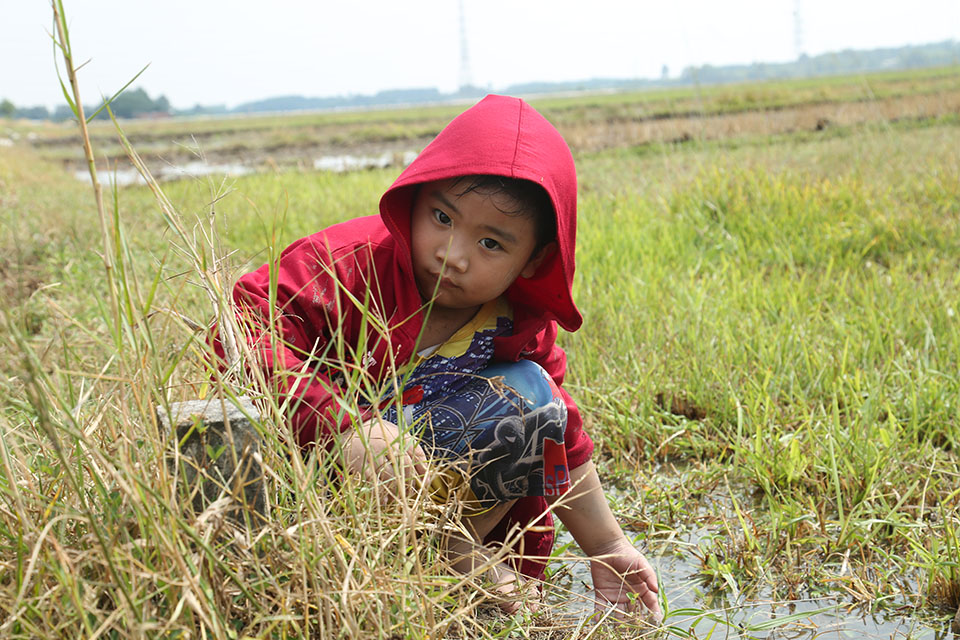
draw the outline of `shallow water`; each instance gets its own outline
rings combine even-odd
[[[375,168],[386,168],[392,166],[408,166],[417,155],[414,151],[407,151],[402,154],[396,154],[392,152],[386,152],[376,156],[362,156],[346,154],[326,156],[322,156],[314,160],[313,166],[316,170],[337,172],[337,173]]]
[[[410,164],[417,154],[414,150],[401,153],[388,152],[377,156],[366,156],[345,154],[337,155],[326,155],[314,159],[313,166],[315,170],[339,173],[395,166],[404,167]],[[212,175],[237,176],[250,174],[267,168],[240,163],[224,163],[214,164],[198,161],[179,165],[164,165],[152,170],[155,179],[159,182]],[[106,177],[105,182],[123,187],[137,184],[142,185],[147,184],[135,169],[127,168],[103,173]],[[87,169],[74,171],[74,177],[82,181],[90,181]]]
[[[752,598],[728,598],[704,588],[697,578],[698,560],[682,552],[683,548],[694,547],[706,532],[701,531],[688,534],[661,548],[659,554],[644,552],[656,571],[668,605],[664,625],[675,627],[675,632],[664,637],[692,637],[701,638],[795,640],[866,638],[875,639],[944,640],[952,637],[947,623],[938,629],[909,618],[880,614],[865,614],[857,608],[834,597],[827,597],[795,601],[779,601],[767,594]],[[558,539],[557,548],[570,545],[563,553],[565,561],[555,560],[550,567],[555,571],[546,589],[545,600],[552,612],[559,612],[566,623],[573,624],[588,619],[593,613],[589,564],[582,559],[571,558],[578,552],[571,536],[564,530]],[[638,548],[644,549],[643,537],[637,537]]]
[[[212,175],[238,176],[253,173],[254,169],[241,164],[210,164],[202,162],[192,162],[184,165],[174,166],[164,166],[153,170],[153,176],[158,181],[167,181],[193,177]],[[109,184],[115,184],[121,187],[130,186],[136,184],[145,186],[146,182],[135,168],[111,170],[100,174],[102,180]],[[82,181],[90,181],[90,176],[87,169],[74,171],[75,178]]]

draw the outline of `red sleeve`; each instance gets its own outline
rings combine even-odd
[[[594,447],[593,441],[583,429],[582,417],[577,406],[562,384],[566,373],[566,355],[563,349],[555,343],[558,331],[556,322],[550,322],[527,347],[522,357],[538,363],[552,378],[562,394],[568,411],[564,442],[568,464],[571,470],[585,463],[591,458]]]
[[[301,446],[316,442],[327,443],[332,435],[353,425],[347,408],[351,403],[339,402],[340,380],[335,380],[338,343],[332,336],[344,330],[344,319],[350,304],[340,290],[358,266],[354,255],[336,261],[314,236],[299,240],[285,250],[276,265],[266,265],[240,278],[234,289],[233,295],[254,361],[251,366],[260,366],[279,403],[287,408],[287,416]]]

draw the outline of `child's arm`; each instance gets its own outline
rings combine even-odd
[[[251,350],[250,366],[262,367],[281,407],[286,405],[291,426],[302,447],[316,442],[330,447],[333,435],[351,427],[354,421],[343,412],[338,397],[341,386],[332,378],[337,368],[322,366],[327,357],[337,358],[339,354],[329,347],[332,336],[342,337],[347,309],[340,297],[340,291],[351,283],[346,275],[356,264],[348,258],[334,259],[322,246],[322,238],[315,235],[296,241],[285,250],[277,263],[264,265],[240,278],[234,288],[233,295]]]
[[[571,470],[572,489],[561,499],[556,499],[555,513],[571,533],[580,547],[591,558],[591,571],[598,609],[611,605],[622,611],[627,611],[630,603],[629,593],[635,594],[652,613],[659,617],[661,613],[657,598],[658,586],[655,572],[646,559],[627,539],[609,507],[593,463],[589,461]]]

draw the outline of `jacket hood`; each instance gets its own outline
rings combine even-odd
[[[515,307],[528,307],[533,314],[557,321],[567,332],[580,328],[582,318],[572,299],[576,226],[577,189],[575,167],[569,148],[557,130],[541,115],[521,99],[491,94],[454,119],[438,135],[401,174],[380,200],[380,214],[387,229],[406,253],[405,269],[411,270],[410,215],[418,184],[468,175],[488,174],[533,181],[545,189],[553,203],[557,225],[557,250],[542,263],[533,278],[517,278],[505,294]]]

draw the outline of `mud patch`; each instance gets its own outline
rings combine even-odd
[[[44,286],[44,271],[35,252],[31,252],[24,259],[13,261],[6,258],[0,259],[0,294],[7,309],[14,310],[13,316],[18,318],[23,330],[29,335],[38,335],[44,326],[45,314],[37,303],[31,302],[31,297]],[[14,250],[13,255],[18,254]]]
[[[706,411],[687,398],[685,394],[680,394],[665,392],[658,392],[655,397],[655,403],[658,408],[673,415],[685,418],[692,421],[703,421],[707,416]]]

